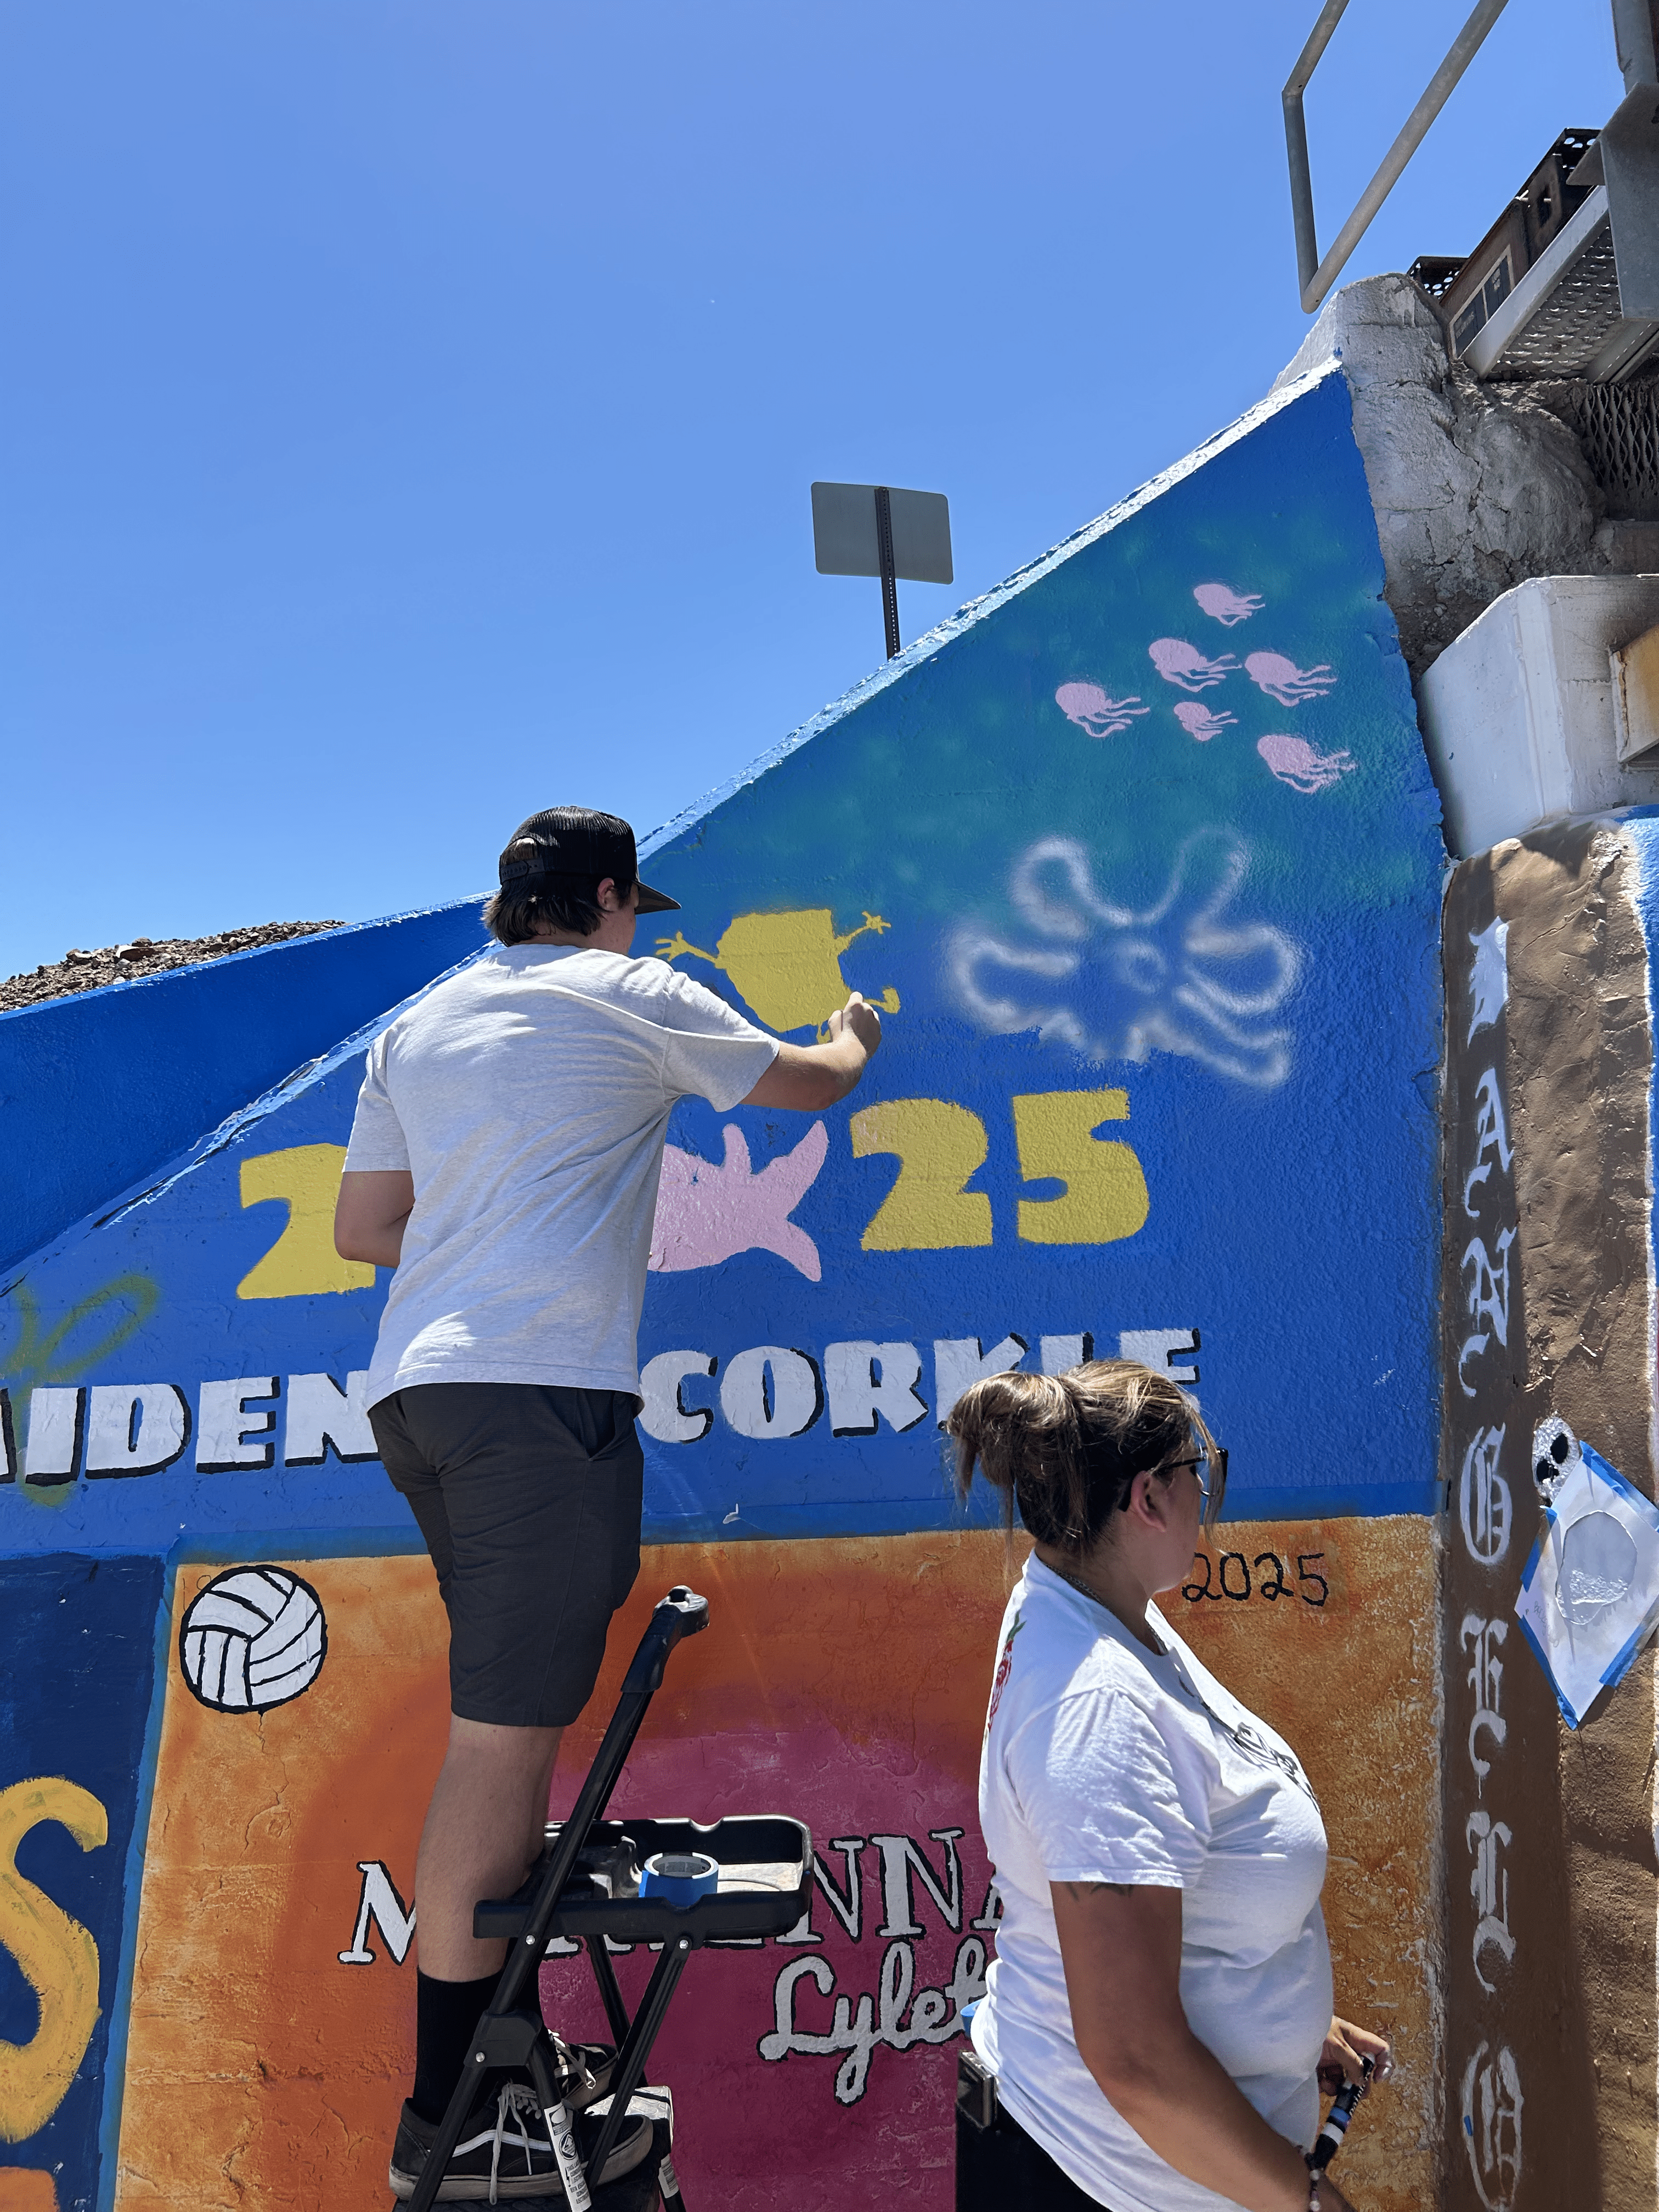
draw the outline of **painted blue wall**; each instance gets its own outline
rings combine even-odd
[[[0,1015],[0,1272],[9,1269],[117,1194],[177,1157],[219,1121],[477,948],[484,938],[477,901],[322,933]]]
[[[679,965],[770,1025],[805,1039],[847,987],[889,1000],[885,1045],[858,1094],[821,1118],[684,1105],[675,1116],[641,1341],[648,1368],[647,1534],[659,1539],[898,1531],[950,1522],[938,1419],[972,1349],[1020,1339],[1024,1362],[1146,1347],[1188,1372],[1233,1458],[1230,1511],[1256,1516],[1431,1510],[1437,1462],[1438,927],[1443,848],[1340,374],[1291,392],[910,652],[696,816],[655,840],[650,872],[684,908],[641,929],[641,954],[660,928]],[[414,1542],[412,1525],[343,1412],[319,1464],[296,1464],[288,1439],[325,1388],[366,1368],[385,1286],[237,1295],[286,1222],[281,1202],[242,1203],[242,1166],[270,1153],[346,1140],[362,1040],[254,1114],[157,1194],[35,1261],[0,1308],[0,1376],[9,1387],[18,1450],[0,1495],[0,1548],[350,1548]],[[170,1383],[192,1419],[190,1445],[157,1473],[27,1482],[20,1464],[30,1390]],[[204,1384],[261,1377],[240,1464],[198,1472]],[[886,1202],[902,1173],[923,1200],[894,1236]],[[1144,1224],[1120,1203],[1137,1170],[1148,1193]]]
[[[0,1561],[0,1621],[3,1621],[5,1663],[0,1669],[0,1785],[63,1776],[99,1801],[107,1817],[107,1841],[87,1851],[55,1820],[32,1827],[16,1851],[15,1870],[0,1864],[0,1887],[27,1883],[92,1935],[98,1948],[100,2016],[74,2081],[46,2125],[20,2145],[0,2140],[0,2165],[54,2172],[59,2212],[92,2212],[100,2202],[100,2172],[112,2173],[113,2132],[118,2121],[125,1994],[139,1893],[129,1862],[141,1796],[148,1783],[146,1742],[155,1679],[164,1571],[158,1559],[95,1559],[61,1554]],[[36,2036],[40,2008],[10,1951],[0,1942],[0,2039],[23,2047]],[[106,2079],[118,2093],[106,2100]]]

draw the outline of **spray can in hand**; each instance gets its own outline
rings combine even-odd
[[[1316,2177],[1324,2172],[1341,2144],[1355,2108],[1370,2088],[1374,2070],[1374,2062],[1368,2057],[1362,2058],[1362,2081],[1346,2083],[1334,2100],[1307,2160],[1310,2172]]]

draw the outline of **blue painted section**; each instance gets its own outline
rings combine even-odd
[[[651,872],[684,907],[640,932],[680,925],[679,965],[768,1024],[805,1042],[844,986],[895,1000],[882,1053],[854,1098],[820,1118],[684,1105],[674,1120],[641,1358],[685,1354],[685,1379],[647,1409],[647,1537],[662,1540],[895,1532],[951,1524],[938,1419],[962,1345],[1082,1338],[1115,1353],[1127,1332],[1191,1340],[1206,1411],[1233,1454],[1229,1512],[1255,1516],[1432,1510],[1437,1455],[1438,933],[1443,847],[1340,374],[1279,396],[1187,465],[926,640],[691,818],[650,840]],[[378,1545],[407,1517],[371,1460],[293,1463],[294,1375],[347,1376],[367,1368],[384,1286],[243,1299],[236,1289],[283,1231],[281,1203],[240,1205],[244,1161],[347,1137],[362,1039],[246,1115],[153,1196],[38,1256],[0,1310],[0,1368],[19,1420],[30,1389],[172,1382],[192,1409],[191,1448],[154,1474],[0,1485],[0,1548],[234,1549],[258,1528],[294,1553]],[[282,1377],[250,1410],[272,1463],[198,1470],[203,1383]],[[1041,1207],[1083,1192],[1103,1160],[1145,1175],[1147,1217]],[[902,1171],[933,1191],[896,1243],[876,1222]],[[848,1344],[879,1345],[886,1395],[861,1408]],[[931,1152],[916,1133],[915,1102],[933,1102]],[[1042,1146],[1081,1111],[1058,1164]],[[939,1152],[940,1120],[967,1151]]]
[[[347,927],[0,1015],[0,1271],[8,1270],[105,1201],[178,1156],[207,1130],[486,941],[476,899],[434,909]]]
[[[63,1776],[97,1798],[108,1817],[107,1843],[85,1852],[61,1825],[45,1820],[22,1838],[15,1872],[93,1935],[99,1953],[100,2015],[72,2085],[45,2127],[21,2142],[0,2142],[0,2171],[9,2166],[53,2171],[60,2212],[96,2212],[102,2168],[114,2145],[100,2143],[107,2080],[115,2088],[107,2107],[118,2112],[125,2006],[121,1972],[138,1905],[138,1887],[129,1877],[154,1686],[164,1566],[159,1559],[96,1559],[63,1554],[0,1561],[0,1617],[4,1620],[9,1663],[0,1674],[0,1743],[5,1747],[3,1783]],[[0,1943],[0,2039],[23,2046],[33,2041],[40,2021],[37,2002],[9,1950]]]

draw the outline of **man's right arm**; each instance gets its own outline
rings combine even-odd
[[[881,1041],[880,1015],[855,992],[844,1007],[830,1016],[828,1040],[808,1048],[781,1042],[777,1056],[742,1103],[809,1112],[823,1111],[847,1097],[856,1086]]]
[[[413,1177],[408,1170],[348,1170],[343,1174],[335,1214],[334,1234],[336,1250],[344,1258],[394,1268],[400,1263],[402,1237],[414,1203]]]

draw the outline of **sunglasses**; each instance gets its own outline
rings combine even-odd
[[[1192,1468],[1200,1486],[1203,1510],[1203,1519],[1207,1526],[1218,1512],[1224,1495],[1228,1459],[1226,1449],[1218,1447],[1212,1455],[1201,1455],[1165,1462],[1161,1472],[1173,1472],[1183,1468]],[[1206,1475],[1206,1467],[1212,1471],[1208,1480]]]

